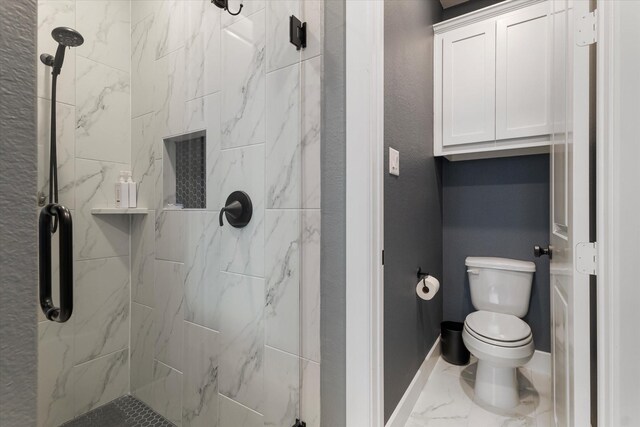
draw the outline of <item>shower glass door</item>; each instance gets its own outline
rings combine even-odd
[[[83,36],[84,44],[67,50],[57,87],[56,130],[59,203],[69,209],[73,220],[73,313],[66,323],[53,322],[39,315],[38,426],[81,425],[142,425],[144,420],[175,426],[294,426],[299,418],[311,427],[320,425],[320,152],[323,0],[246,1],[236,17],[207,0],[40,0],[38,6],[38,53],[55,54],[58,45],[50,33],[57,27],[71,27]],[[48,203],[50,131],[51,67],[38,61],[39,186],[42,205]],[[136,207],[116,209],[116,187],[121,171],[131,171],[137,194]],[[251,201],[251,218],[236,228],[230,194],[243,191]],[[291,14],[307,24],[307,47],[298,51],[289,38]],[[57,232],[52,241],[53,301],[59,300]],[[228,11],[237,12],[241,1],[229,0]]]

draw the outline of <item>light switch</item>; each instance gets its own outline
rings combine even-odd
[[[399,176],[399,151],[396,150],[392,148],[389,148],[389,173],[392,175]]]

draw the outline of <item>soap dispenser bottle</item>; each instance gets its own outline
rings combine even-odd
[[[137,206],[137,183],[135,183],[132,179],[132,173],[130,170],[128,173],[127,186],[128,184],[128,202],[129,208],[136,208]]]
[[[128,185],[125,179],[125,171],[121,171],[118,182],[115,185],[115,200],[116,208],[129,208],[129,194]]]

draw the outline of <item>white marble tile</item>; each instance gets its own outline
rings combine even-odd
[[[216,212],[196,211],[184,212],[185,218],[185,307],[184,311],[185,319],[190,322],[216,330],[220,329],[216,313],[220,281],[220,241],[221,229],[218,224],[218,217]]]
[[[158,2],[163,0],[131,0],[131,21],[132,25],[134,25],[154,14],[154,12],[158,6]]]
[[[126,349],[74,367],[71,372],[74,383],[74,410],[76,417],[127,393],[129,388],[129,353]]]
[[[130,70],[131,56],[130,50],[131,46],[130,32],[131,22],[130,2],[126,1],[102,0],[76,0],[76,28],[83,36],[85,40],[83,44],[77,48],[79,55],[127,72]]]
[[[294,45],[290,43],[290,16],[294,15],[301,19],[301,0],[283,0],[279,1],[268,1],[266,8],[266,36],[267,58],[267,73],[291,65],[300,61],[302,51],[298,51]]]
[[[185,119],[184,128],[186,133],[205,130],[205,97],[199,97],[185,102]]]
[[[56,134],[58,174],[59,202],[70,209],[75,209],[75,107],[57,102],[56,107]],[[49,196],[49,177],[51,113],[51,104],[50,100],[38,98],[37,102],[38,130],[38,190]]]
[[[125,164],[76,159],[76,209],[74,219],[74,244],[76,259],[91,259],[118,256],[127,256],[129,252],[129,220],[128,216],[108,215],[97,216],[91,215],[90,208],[115,207],[115,187],[120,171],[129,169],[129,165]]]
[[[163,142],[162,150],[163,154],[162,161],[162,190],[163,206],[168,207],[176,203],[176,142],[172,140],[168,140]]]
[[[156,3],[154,12],[154,16],[152,37],[156,60],[184,46],[185,36],[185,19],[184,10],[186,1],[182,0],[164,0]]]
[[[131,289],[132,301],[151,307],[154,305],[154,287],[155,239],[155,212],[152,211],[149,215],[133,215],[131,220]]]
[[[266,344],[281,350],[298,355],[300,351],[300,277],[301,256],[300,243],[301,212],[296,210],[267,210],[265,216],[265,280],[266,284],[265,315]]]
[[[465,391],[466,386],[458,377],[444,373],[440,369],[440,365],[447,362],[439,360],[426,385],[422,391],[411,413],[408,425],[415,426],[419,425],[432,426],[456,426],[467,425],[473,403]]]
[[[162,145],[162,138],[173,136],[183,133],[185,120],[186,83],[185,56],[184,48],[180,48],[155,61],[153,77],[153,91],[154,127],[156,131],[155,139]],[[161,153],[161,149],[156,152]]]
[[[154,45],[152,44],[151,35],[153,20],[153,16],[151,15],[132,25],[131,32],[131,113],[133,118],[153,111],[153,79],[155,63]],[[138,2],[132,1],[132,12],[134,10],[133,5]]]
[[[474,405],[469,415],[469,420],[468,427],[485,427],[489,426],[512,427],[536,427],[536,421],[534,417],[526,416],[509,416],[499,415],[495,413],[476,405]]]
[[[130,77],[129,73],[77,56],[76,121],[76,157],[80,158],[125,163],[130,163],[131,152]]]
[[[153,402],[152,408],[161,415],[174,424],[179,427],[182,425],[182,373],[156,360],[154,367]]]
[[[221,247],[225,248],[221,255],[222,269],[224,271],[263,277],[264,273],[264,144],[254,146],[222,151],[220,164],[215,173],[216,177],[215,182],[220,191],[217,206],[224,206],[227,196],[237,190],[245,191],[252,198],[253,210],[253,216],[249,224],[243,228],[235,228],[227,225],[223,226],[221,241]]]
[[[182,370],[184,302],[184,264],[164,261],[156,261],[155,270],[155,291],[154,322],[157,333],[155,345],[155,358],[177,370]]]
[[[154,184],[155,189],[154,194],[156,215],[160,215],[162,213],[165,206],[164,204],[163,187],[163,159],[157,159],[154,163]]]
[[[218,345],[219,333],[185,321],[184,326],[184,355],[182,423],[182,427],[218,427],[218,421]]]
[[[150,388],[153,382],[154,350],[153,309],[143,305],[133,302],[131,306],[131,324],[130,389],[132,393],[136,394]]]
[[[74,356],[75,364],[80,364],[88,361],[126,348],[129,344],[129,313],[130,309],[129,262],[129,257],[113,257],[101,259],[79,261],[75,263],[75,281],[74,294],[75,308],[72,320],[75,326],[74,347]]]
[[[210,0],[196,0],[185,3],[186,25],[186,38],[185,45],[187,62],[189,66],[187,70],[187,99],[192,99],[216,92],[221,89],[221,10],[213,5]]]
[[[220,296],[220,321],[221,345],[219,385],[220,393],[260,413],[264,403],[264,324],[263,320],[264,300],[264,280],[252,277],[234,274],[222,273],[223,285]]]
[[[74,417],[73,404],[73,385],[71,375],[73,364],[73,324],[45,321],[38,324],[38,384],[37,389],[38,427],[56,427]]]
[[[302,208],[317,209],[321,207],[321,132],[322,122],[321,113],[322,57],[316,57],[302,63],[302,89],[301,133],[302,139],[301,168],[301,186]]]
[[[229,10],[234,13],[238,11],[240,4],[243,4],[243,8],[241,13],[237,16],[233,16],[226,12],[222,13],[222,19],[223,27],[226,27],[243,19],[249,17],[253,15],[257,12],[265,8],[266,0],[229,0]]]
[[[265,15],[264,10],[244,18],[226,28],[223,32],[222,39],[223,64],[222,77],[224,82],[222,104],[222,147],[226,148],[242,146],[264,142],[265,138]]]
[[[271,73],[267,77],[267,113],[266,168],[267,208],[301,208],[301,163],[300,112],[300,66],[297,64]]]
[[[137,207],[153,209],[156,207],[155,194],[155,179],[156,175],[155,166],[155,160],[159,157],[156,151],[157,145],[154,140],[153,117],[150,113],[133,119],[131,127],[132,159],[132,169],[133,179],[137,184]]]
[[[320,373],[320,364],[306,360],[302,360],[302,384],[300,410],[301,419],[306,423],[306,427],[320,427],[321,399],[320,388],[321,384]]]
[[[533,384],[539,395],[539,401],[535,411],[535,414],[538,427],[550,427],[554,426],[553,406],[552,385],[550,375],[546,375],[532,370]]]
[[[296,356],[265,346],[265,368],[264,372],[265,386],[264,425],[271,427],[291,426],[299,416],[300,384],[300,359]]]
[[[302,225],[301,234],[302,238],[301,249],[301,297],[300,302],[303,314],[300,319],[302,331],[302,357],[320,363],[320,286],[321,238],[321,214],[319,210],[306,210],[301,213]]]
[[[183,211],[179,210],[164,210],[157,214],[155,229],[156,243],[156,259],[178,262],[184,262],[185,240],[185,228]]]
[[[264,427],[262,415],[220,394],[220,427]]]
[[[55,56],[58,44],[51,36],[51,32],[54,28],[62,26],[75,28],[76,22],[76,0],[65,0],[63,1],[38,1],[38,55],[45,53]],[[76,73],[76,49],[71,49],[65,53],[65,60],[61,73],[58,78],[57,89],[57,100],[68,105],[75,105],[76,99],[75,87]],[[51,99],[51,67],[46,66],[37,58],[37,95],[42,98]]]
[[[322,51],[324,24],[324,0],[301,0],[302,6],[302,21],[307,22],[307,47],[302,52],[302,59],[305,60],[320,55]]]
[[[220,193],[220,183],[217,179],[216,172],[220,169],[222,160],[221,147],[220,113],[221,103],[221,93],[216,93],[204,98],[206,141],[206,160],[207,182],[207,209],[215,211],[222,207],[223,197]]]

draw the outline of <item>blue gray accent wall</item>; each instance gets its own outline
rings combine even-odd
[[[529,311],[524,320],[532,327],[536,349],[550,352],[550,327],[549,262],[548,258],[535,259],[533,255],[533,246],[537,244],[546,246],[549,241],[549,155],[544,155],[527,156],[456,162],[444,161],[443,167],[444,267],[443,284],[445,320],[463,321],[467,314],[474,311],[470,298],[469,283],[464,263],[467,256],[494,256],[533,261],[536,266]]]
[[[385,2],[385,157],[390,146],[400,151],[400,177],[385,174],[384,183],[384,238],[385,242],[384,291],[384,402],[384,417],[388,420],[439,334],[439,326],[442,319],[442,292],[429,302],[418,299],[415,292],[417,266],[438,278],[442,278],[441,160],[433,158],[433,38],[432,25],[440,20],[442,10],[438,1],[413,0]]]
[[[321,228],[323,232],[321,240],[321,356],[322,363],[321,376],[321,425],[325,427],[346,427],[346,221],[346,93],[345,89],[346,77],[345,57],[346,53],[345,22],[345,0],[325,1],[324,14],[325,33],[323,51],[322,115],[321,144]]]
[[[36,312],[37,292],[37,263],[35,197],[37,190],[36,102],[36,0],[0,1],[0,26],[6,32],[0,39],[0,56],[2,63],[0,77],[0,144],[2,151],[0,158],[0,222],[0,310],[2,317],[0,328],[0,425],[8,427],[19,426],[36,426],[37,352],[37,321]]]

